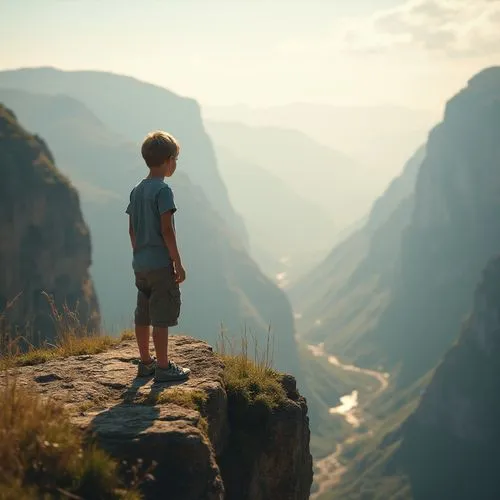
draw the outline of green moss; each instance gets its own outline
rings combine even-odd
[[[197,425],[198,429],[206,436],[208,437],[209,426],[208,421],[205,417],[200,417],[200,418]]]
[[[141,401],[136,401],[136,403],[152,405],[161,404],[174,404],[182,407],[200,412],[200,415],[196,425],[199,430],[208,438],[209,425],[207,419],[204,415],[204,411],[205,405],[208,399],[208,395],[203,390],[197,390],[177,388],[173,387],[156,394],[150,394]]]
[[[191,409],[201,411],[208,398],[207,394],[203,391],[199,390],[193,390],[177,388],[173,387],[165,390],[160,393],[150,397],[147,402],[150,404],[175,404],[182,407]]]

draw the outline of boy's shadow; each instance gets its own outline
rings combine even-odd
[[[103,446],[106,447],[107,442],[122,441],[132,439],[148,429],[159,417],[160,409],[155,404],[160,394],[170,387],[185,383],[182,381],[178,382],[158,383],[153,381],[149,393],[139,394],[141,388],[151,383],[152,377],[134,378],[131,384],[121,395],[121,401],[96,415],[90,423],[89,429],[99,441],[103,440]]]

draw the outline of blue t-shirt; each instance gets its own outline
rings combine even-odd
[[[170,256],[164,242],[161,230],[161,215],[169,211],[176,212],[172,189],[161,178],[149,178],[141,181],[132,191],[130,195],[130,202],[125,212],[131,216],[132,227],[135,235],[135,248],[133,254],[133,271],[145,271],[171,266]]]

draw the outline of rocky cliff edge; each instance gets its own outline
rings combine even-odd
[[[101,354],[77,356],[19,369],[18,384],[28,387],[65,405],[72,421],[91,436],[114,457],[130,466],[139,463],[143,471],[151,468],[152,478],[142,484],[145,499],[195,500],[206,499],[298,500],[307,499],[312,481],[312,460],[309,450],[309,431],[306,401],[298,394],[294,378],[285,374],[281,382],[288,398],[272,411],[254,413],[245,424],[235,418],[224,382],[224,364],[208,344],[189,337],[178,336],[170,338],[170,354],[175,361],[192,369],[191,377],[187,382],[179,384],[157,384],[151,379],[136,379],[137,350],[134,341],[125,341]]]

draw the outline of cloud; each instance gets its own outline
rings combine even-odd
[[[441,53],[455,57],[469,57],[500,54],[500,0],[408,0],[407,2],[395,8],[376,13],[367,19],[346,20],[339,29],[340,38],[343,50],[350,52],[383,52],[396,49],[415,49]]]

